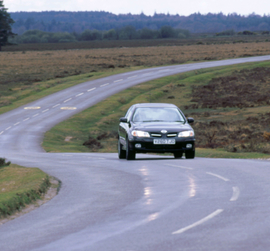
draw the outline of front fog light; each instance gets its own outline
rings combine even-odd
[[[141,148],[141,144],[135,144],[135,148]]]
[[[188,144],[187,143],[186,148],[192,148],[192,144]]]

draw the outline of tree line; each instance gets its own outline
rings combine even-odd
[[[175,29],[181,29],[188,30],[192,33],[217,33],[226,30],[234,30],[237,32],[241,32],[245,30],[256,31],[270,31],[270,16],[263,16],[252,14],[245,16],[234,13],[226,15],[222,13],[215,14],[209,13],[204,15],[199,13],[195,13],[191,15],[187,16],[164,14],[158,14],[156,13],[152,16],[148,16],[143,13],[138,15],[126,14],[122,14],[116,15],[108,12],[100,11],[68,12],[66,11],[45,11],[41,12],[10,12],[11,17],[15,22],[12,27],[14,33],[21,34],[28,30],[34,30],[36,29],[48,32],[71,32],[81,33],[87,29],[92,30],[106,31],[114,29],[115,30],[119,29],[125,26],[132,26],[137,30],[142,30],[144,27],[152,30],[157,30],[164,26],[170,26]]]
[[[49,32],[38,30],[30,30],[25,32],[21,35],[16,36],[9,41],[15,43],[54,43],[83,41],[104,40],[122,40],[145,39],[151,39],[174,38],[186,38],[190,36],[189,30],[175,29],[169,26],[164,26],[157,30],[152,30],[148,28],[144,28],[140,30],[136,30],[135,27],[129,25],[118,29],[111,29],[107,31],[91,30],[87,29],[81,33],[71,32],[73,33],[65,32]]]

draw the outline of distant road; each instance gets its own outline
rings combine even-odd
[[[152,68],[120,74],[80,84],[0,115],[0,157],[6,157],[14,163],[30,167],[37,167],[62,181],[62,187],[59,194],[53,199],[36,210],[0,226],[0,250],[88,250],[101,251],[191,250],[268,250],[270,245],[270,212],[270,161],[196,158],[192,160],[138,154],[138,159],[134,161],[119,160],[116,154],[86,153],[46,153],[41,146],[44,133],[55,125],[75,114],[122,90],[146,81],[183,72],[204,68],[259,61],[270,60],[270,56],[263,56],[201,63]]]

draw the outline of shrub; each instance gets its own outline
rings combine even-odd
[[[268,141],[270,141],[270,132],[264,132],[263,136],[265,140],[266,139]]]
[[[116,40],[117,38],[117,34],[115,30],[113,29],[110,30],[105,32],[104,31],[103,38],[103,39],[108,40]]]
[[[83,145],[89,148],[94,151],[98,149],[104,148],[103,147],[100,142],[93,138],[89,136],[89,139],[83,143]]]
[[[101,40],[102,38],[102,33],[96,30],[92,30],[94,31],[87,29],[89,30],[85,30],[82,34],[81,33],[80,40],[85,41],[97,40]]]
[[[0,168],[2,168],[6,166],[9,166],[10,164],[10,162],[6,162],[6,159],[4,158],[0,158]]]
[[[226,30],[222,32],[218,33],[216,33],[216,36],[231,36],[235,35],[235,31],[231,29],[232,30]]]

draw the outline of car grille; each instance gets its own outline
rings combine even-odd
[[[164,135],[166,137],[176,137],[177,135],[177,133],[163,134],[154,133],[150,133],[151,137],[162,137]]]

